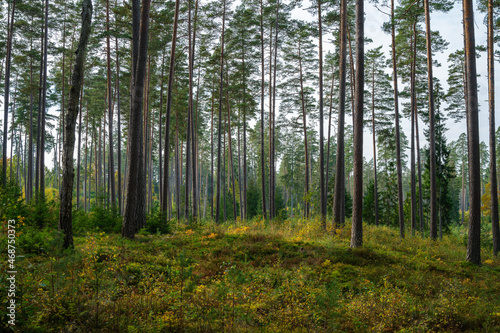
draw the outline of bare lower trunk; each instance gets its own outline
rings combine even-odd
[[[76,121],[79,110],[78,105],[83,74],[83,68],[88,40],[90,34],[91,28],[92,4],[91,0],[84,0],[82,4],[82,26],[79,44],[76,53],[75,62],[72,77],[72,82],[69,95],[68,110],[65,123],[66,124],[63,154],[63,175],[60,198],[59,229],[63,231],[64,235],[63,249],[73,247],[72,222],[72,193],[74,177],[73,160]]]

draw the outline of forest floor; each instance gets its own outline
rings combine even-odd
[[[500,332],[500,258],[493,258],[487,249],[483,249],[483,266],[477,267],[465,262],[466,229],[457,229],[438,242],[410,235],[401,241],[395,228],[365,226],[363,248],[349,249],[350,228],[322,231],[319,221],[292,220],[270,225],[258,219],[244,223],[218,225],[172,226],[173,235],[138,235],[134,241],[122,239],[118,234],[88,233],[75,237],[75,251],[54,254],[49,252],[20,256],[17,260],[18,305],[16,330],[24,332],[430,332]],[[2,301],[0,332],[6,327],[6,302]]]

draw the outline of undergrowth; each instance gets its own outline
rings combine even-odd
[[[160,224],[150,230],[153,235],[144,232],[131,241],[114,234],[99,232],[80,233],[75,239],[75,250],[70,252],[34,251],[17,260],[18,271],[17,330],[28,332],[327,332],[500,332],[500,260],[483,250],[483,266],[477,267],[464,263],[465,249],[461,232],[456,230],[439,241],[432,241],[417,234],[400,240],[397,230],[386,227],[364,226],[364,246],[359,249],[349,249],[350,227],[322,229],[319,220],[289,220],[273,223],[255,219],[251,221],[224,224],[204,223],[188,226],[172,223],[168,225],[168,234],[160,234]],[[6,327],[6,304],[4,300],[0,312],[0,327]],[[2,288],[5,288],[6,267],[1,266]]]

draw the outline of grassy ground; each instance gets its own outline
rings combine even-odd
[[[246,224],[206,225],[191,227],[174,226],[173,235],[138,235],[135,241],[124,240],[117,235],[91,233],[75,238],[75,251],[58,255],[40,254],[18,258],[18,314],[16,327],[24,332],[332,332],[500,332],[500,260],[483,251],[483,266],[477,267],[465,263],[465,246],[463,230],[436,242],[410,235],[401,242],[395,229],[365,226],[365,243],[362,249],[349,249],[350,228],[323,232],[318,221],[305,222],[297,220],[269,226],[256,219]],[[0,325],[5,325],[5,306],[1,307]]]

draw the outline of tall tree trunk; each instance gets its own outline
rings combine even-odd
[[[159,129],[158,133],[159,137],[159,167],[158,171],[159,181],[159,197],[160,207],[163,208],[163,176],[162,169],[163,171],[162,148],[162,116],[163,104],[164,72],[164,68],[165,52],[163,52],[162,57],[161,71],[160,82],[160,94],[159,117]],[[164,211],[165,215],[168,211]]]
[[[260,0],[260,28],[261,50],[261,125],[260,139],[261,143],[261,181],[262,201],[262,205],[263,217],[265,220],[267,216],[266,203],[265,175],[265,156],[264,133],[264,91],[265,83],[264,74],[265,76],[264,69],[265,62],[264,59],[264,41],[263,18],[263,0]]]
[[[171,48],[169,67],[169,72],[167,94],[166,119],[165,120],[165,138],[164,145],[165,149],[164,156],[164,164],[163,179],[164,183],[162,188],[163,190],[161,205],[161,210],[166,213],[168,209],[168,201],[169,179],[168,175],[169,169],[169,160],[170,154],[169,150],[170,146],[170,123],[172,92],[174,80],[175,54],[177,35],[180,0],[176,0],[175,5],[175,9],[173,29]],[[179,206],[175,206],[178,213],[179,211]],[[177,169],[177,164],[175,168]]]
[[[83,96],[83,87],[84,83],[82,77],[82,85],[80,90],[80,94],[79,109],[80,110],[79,115],[78,137],[78,141],[77,162],[77,177],[76,188],[77,192],[76,203],[76,208],[79,209],[80,197],[80,171],[81,149],[81,138],[82,120],[82,116],[83,110],[82,106]]]
[[[495,258],[500,250],[499,212],[498,207],[498,194],[496,157],[495,116],[495,98],[494,75],[494,39],[493,6],[493,0],[488,0],[488,84],[489,106],[489,137],[490,159],[490,172],[491,208],[490,213],[492,225],[493,251]]]
[[[86,117],[85,138],[85,151],[84,172],[83,188],[84,196],[84,211],[87,212],[87,190],[88,184],[91,182],[87,182],[87,166],[88,146],[88,122],[89,118],[88,105],[88,99],[87,101],[87,112]]]
[[[76,54],[69,97],[68,110],[65,123],[66,124],[63,154],[63,175],[60,198],[59,229],[63,231],[64,237],[63,248],[73,248],[72,218],[72,194],[74,178],[73,162],[73,158],[75,139],[75,133],[76,121],[79,111],[79,103],[80,91],[83,78],[83,70],[86,50],[91,29],[92,5],[91,0],[83,0],[82,5],[82,25],[81,32]]]
[[[375,116],[375,65],[373,62],[372,67],[372,99],[371,103],[372,119],[372,129],[373,151],[373,156],[374,178],[374,203],[375,223],[377,227],[379,223],[378,208],[378,190],[377,167],[377,162],[376,139]]]
[[[329,117],[328,128],[327,152],[326,165],[325,189],[325,190],[328,195],[329,174],[330,166],[329,160],[330,161],[331,136],[331,126],[332,118],[333,104],[334,82],[335,77],[334,72],[334,67],[332,64],[332,81],[330,95]],[[293,200],[293,196],[292,194],[292,198]]]
[[[418,184],[419,188],[419,214],[420,228],[421,236],[424,237],[424,227],[423,204],[423,195],[422,174],[422,170],[420,150],[419,132],[418,123],[418,111],[419,110],[415,109],[415,117],[414,119],[415,123],[416,139],[417,161]]]
[[[221,143],[222,127],[222,105],[223,83],[223,77],[224,55],[224,44],[225,22],[226,6],[226,2],[227,1],[223,0],[223,18],[222,23],[221,46],[220,69],[220,87],[219,94],[218,135],[218,149],[217,172],[217,184],[216,207],[216,223],[220,222],[220,202],[221,180],[221,151],[222,147]]]
[[[437,215],[438,209],[437,205],[436,164],[435,130],[435,117],[434,94],[433,81],[432,58],[431,36],[429,0],[424,0],[426,32],[427,57],[429,106],[429,130],[430,136],[429,140],[430,150],[430,236],[434,241],[437,237],[438,227]]]
[[[363,237],[362,230],[363,183],[363,129],[364,107],[364,0],[356,0],[356,58],[354,114],[353,125],[354,157],[354,185],[353,208],[351,242],[350,247],[358,247],[362,246]]]
[[[38,130],[41,132],[40,137],[40,156],[38,160],[39,162],[38,166],[39,170],[39,188],[40,196],[43,197],[45,196],[45,165],[44,161],[45,133],[45,122],[47,86],[47,64],[48,42],[48,11],[49,7],[48,0],[45,0],[45,23],[44,44],[43,69],[42,97],[42,103],[40,112],[41,114],[41,126]]]
[[[118,182],[117,191],[118,205],[120,214],[123,214],[122,205],[122,188],[121,155],[122,154],[121,147],[121,118],[120,87],[120,83],[119,76],[120,70],[118,50],[118,37],[115,40],[116,64],[116,85],[115,85],[117,104],[117,154]]]
[[[279,0],[277,0],[276,8],[275,25],[275,34],[274,57],[273,80],[273,89],[272,96],[273,100],[272,105],[272,110],[270,122],[270,189],[270,220],[274,219],[276,216],[276,202],[275,193],[276,185],[275,148],[275,129],[276,107],[276,84],[277,62],[278,43],[279,21],[279,10],[280,4]]]
[[[334,226],[344,225],[345,221],[344,207],[345,187],[344,137],[345,115],[345,103],[346,81],[346,39],[347,17],[347,0],[341,0],[340,27],[340,44],[339,75],[339,106],[338,115],[337,142],[336,170],[333,209],[334,214],[333,219]]]
[[[193,121],[192,117],[193,89],[193,78],[192,65],[194,60],[193,58],[194,54],[192,51],[193,47],[192,43],[191,20],[191,0],[189,0],[188,3],[188,58],[189,88],[188,107],[187,124],[186,128],[187,132],[186,137],[186,170],[185,201],[184,216],[187,222],[189,222],[189,204],[190,180],[191,164],[192,160],[191,145],[191,136],[192,130],[191,130]]]
[[[122,232],[122,236],[128,238],[134,238],[135,233],[145,224],[145,192],[143,156],[142,146],[143,136],[142,129],[143,121],[142,108],[147,57],[148,43],[148,33],[150,0],[143,0],[141,13],[139,37],[139,49],[137,53],[138,57],[132,60],[137,59],[136,70],[134,77],[133,92],[133,103],[131,107],[128,146],[128,159],[129,171],[127,177],[127,194],[126,198]],[[132,3],[138,2],[138,0],[133,0]]]
[[[31,200],[33,195],[33,153],[34,155],[33,148],[33,107],[34,103],[33,88],[33,57],[30,57],[30,98],[29,131],[28,156],[27,181],[27,188],[26,197],[28,204]],[[32,45],[32,41],[30,38],[30,52],[33,50]]]
[[[109,14],[109,0],[106,0],[106,26],[107,36],[106,40],[107,48],[107,87],[108,116],[109,146],[109,156],[108,160],[109,166],[109,175],[111,206],[116,207],[115,177],[114,176],[114,158],[113,135],[113,113],[112,96],[111,73],[111,54],[110,37]]]
[[[402,171],[401,154],[400,135],[399,112],[398,90],[396,56],[395,27],[394,4],[394,0],[391,0],[391,22],[392,52],[393,74],[394,99],[395,115],[396,148],[397,173],[398,193],[398,203],[399,221],[400,237],[404,238],[405,234],[404,217],[403,200]]]
[[[195,113],[193,109],[193,83],[195,54],[196,36],[197,26],[198,4],[198,0],[196,0],[195,7],[194,22],[191,55],[190,74],[191,80],[190,97],[191,131],[191,147],[192,155],[191,153],[192,163],[192,198],[193,206],[192,219],[196,222],[198,214],[198,200],[197,177],[197,159],[195,131]],[[197,89],[197,95],[199,91],[199,83]]]
[[[417,21],[416,19],[413,25],[412,44],[412,49],[411,78],[411,94],[411,147],[411,190],[411,226],[413,235],[417,227],[416,220],[416,181],[415,158],[415,117],[417,117],[416,112],[416,91],[415,87],[416,83],[416,51],[417,53],[416,44],[416,37],[417,39],[416,28]]]
[[[40,143],[41,137],[42,111],[42,92],[43,78],[44,56],[43,58],[44,38],[45,32],[42,32],[40,44],[41,45],[40,64],[38,96],[37,124],[36,154],[35,171],[35,199],[38,203],[39,198],[40,180],[40,174],[39,161],[42,151]]]
[[[478,112],[476,62],[473,10],[472,0],[463,0],[465,46],[465,53],[467,68],[467,124],[468,144],[469,178],[469,197],[470,204],[468,245],[466,260],[478,265],[481,263],[480,248],[481,208],[481,177],[479,139]]]
[[[211,213],[211,220],[215,219],[214,218],[214,205],[213,201],[214,193],[214,183],[213,178],[214,180],[214,147],[213,136],[214,130],[213,132],[214,122],[214,91],[212,92],[211,105],[211,140],[210,138],[211,146],[211,163],[210,184],[210,191],[211,197],[210,195]]]
[[[309,219],[310,213],[309,190],[309,181],[310,183],[309,174],[309,170],[310,166],[309,163],[309,159],[307,131],[307,123],[306,112],[304,91],[303,80],[302,60],[301,49],[301,44],[299,39],[298,44],[299,73],[300,87],[301,102],[302,116],[304,139],[305,169],[305,181],[304,196],[305,200],[304,205],[304,217]]]
[[[231,123],[231,113],[230,109],[229,90],[227,90],[226,93],[227,115],[228,139],[228,147],[229,145],[228,156],[229,163],[231,182],[232,189],[233,205],[233,220],[236,220],[237,215],[236,198],[236,193],[235,180],[233,160],[232,140]],[[228,70],[227,79],[227,85],[229,88],[229,72]]]
[[[323,113],[323,60],[322,37],[322,33],[321,0],[318,0],[318,17],[319,39],[319,124],[320,146],[320,186],[321,208],[321,222],[323,230],[326,230],[327,200],[325,177],[324,142],[323,125],[324,118]]]
[[[10,22],[10,25],[8,33],[7,48],[7,52],[5,64],[5,76],[4,99],[4,127],[3,134],[2,169],[2,173],[0,179],[1,184],[5,186],[7,182],[7,140],[8,122],[8,118],[10,78],[11,56],[14,24],[15,10],[16,1],[14,0],[12,6]]]

